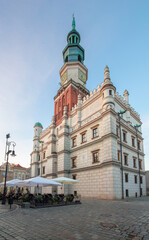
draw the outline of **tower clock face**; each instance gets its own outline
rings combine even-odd
[[[67,79],[67,72],[64,72],[61,78],[61,85],[63,85]]]
[[[79,71],[78,76],[80,80],[82,80],[85,84],[86,82],[86,74],[84,73],[80,70]]]

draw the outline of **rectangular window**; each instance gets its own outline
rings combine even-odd
[[[98,135],[98,130],[99,129],[95,128],[93,130],[93,138],[97,137]]]
[[[76,168],[76,157],[75,157],[73,158],[72,159],[72,168]]]
[[[86,133],[84,133],[81,135],[81,139],[82,143],[86,142]]]
[[[128,155],[124,154],[124,165],[128,166]]]
[[[92,152],[92,163],[95,163],[99,162],[99,150]]]
[[[126,191],[126,197],[129,197],[129,192],[127,188]]]
[[[119,128],[120,127],[116,126],[116,134],[119,138]]]
[[[45,166],[43,166],[43,169],[42,173],[45,174]]]
[[[120,153],[121,153],[119,149],[117,152],[118,161],[120,161],[121,157],[120,159]]]
[[[140,176],[140,184],[143,184],[143,178],[144,177]]]
[[[112,95],[112,90],[109,90],[109,95]]]
[[[73,138],[72,139],[72,147],[75,147],[77,145],[76,142],[76,137],[75,137]]]
[[[85,142],[86,138],[86,135],[85,137],[86,134],[82,134],[82,142]]]
[[[135,147],[135,139],[136,138],[132,137],[132,146]]]
[[[125,173],[125,182],[128,182],[128,173]]]
[[[133,168],[137,168],[136,162],[136,158],[133,158]]]
[[[127,141],[126,136],[126,132],[123,131],[123,141],[126,142]]]
[[[43,154],[43,159],[45,159],[45,151]]]
[[[72,179],[75,180],[76,180],[76,176],[78,175],[74,174],[76,175],[72,175]]]
[[[38,177],[40,174],[40,168],[38,168]]]
[[[38,156],[38,161],[40,161],[40,153]]]
[[[77,191],[74,191],[74,196],[77,196]]]
[[[143,160],[139,159],[139,167],[142,171],[142,161]]]
[[[138,150],[141,150],[141,143],[138,139]]]
[[[134,183],[137,184],[137,175],[134,175]]]

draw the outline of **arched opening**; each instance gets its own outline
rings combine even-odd
[[[72,36],[72,43],[74,43],[74,36]]]
[[[66,56],[65,61],[66,62],[68,62],[68,56]]]
[[[79,54],[78,59],[78,61],[82,62],[81,61],[81,56]]]

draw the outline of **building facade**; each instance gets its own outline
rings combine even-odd
[[[19,179],[22,180],[30,178],[30,168],[27,168],[23,167],[19,164],[14,164],[8,163],[7,176],[7,181],[15,179]],[[4,182],[5,180],[6,164],[7,163],[5,163],[0,166],[0,182]]]
[[[86,82],[88,79],[88,70],[84,64],[84,50],[80,45],[80,34],[76,31],[74,18],[73,16],[72,28],[67,37],[67,45],[63,51],[63,56],[64,64],[60,70],[61,86],[54,98],[54,115],[50,124],[44,131],[41,123],[37,122],[34,127],[33,150],[31,154],[31,177],[39,175],[51,179],[57,177],[63,176],[79,180],[79,183],[72,185],[65,185],[62,189],[58,187],[57,192],[72,193],[76,192],[84,197],[95,197],[109,199],[119,199],[127,197],[134,197],[142,195],[146,195],[146,187],[143,142],[140,115],[129,105],[129,94],[126,89],[122,98],[118,93],[110,78],[110,72],[108,66],[105,67],[104,74],[104,81],[97,88],[90,92],[86,87]],[[45,188],[44,191],[53,191],[52,188]]]
[[[5,175],[6,167],[6,163],[5,163],[1,165],[0,168],[0,182],[4,182],[5,180]],[[13,178],[13,169],[10,163],[8,163],[7,176],[7,181],[14,179]]]
[[[18,179],[23,180],[31,178],[30,177],[30,168],[26,168],[21,166],[20,164],[15,164],[17,165],[13,164],[12,163],[13,171],[13,177],[14,179]]]
[[[146,171],[146,188],[147,194],[149,197],[149,171]]]

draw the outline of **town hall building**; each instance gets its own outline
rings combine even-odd
[[[61,86],[54,98],[54,114],[50,125],[44,130],[42,124],[38,122],[34,124],[33,150],[31,154],[31,177],[39,176],[37,175],[50,179],[63,176],[75,179],[79,181],[77,184],[65,185],[56,189],[52,187],[47,187],[42,190],[45,192],[52,192],[57,191],[57,193],[75,193],[79,194],[83,197],[95,197],[107,199],[119,199],[127,197],[138,197],[146,194],[146,188],[144,158],[143,142],[140,115],[129,105],[129,94],[127,90],[124,91],[123,97],[118,94],[115,87],[111,81],[109,69],[107,65],[104,70],[104,81],[96,89],[89,91],[86,87],[86,83],[88,79],[88,70],[84,64],[84,50],[80,44],[80,35],[77,31],[75,25],[75,19],[73,16],[72,25],[72,30],[68,33],[67,40],[67,45],[63,51],[63,56],[64,64],[60,70]]]

